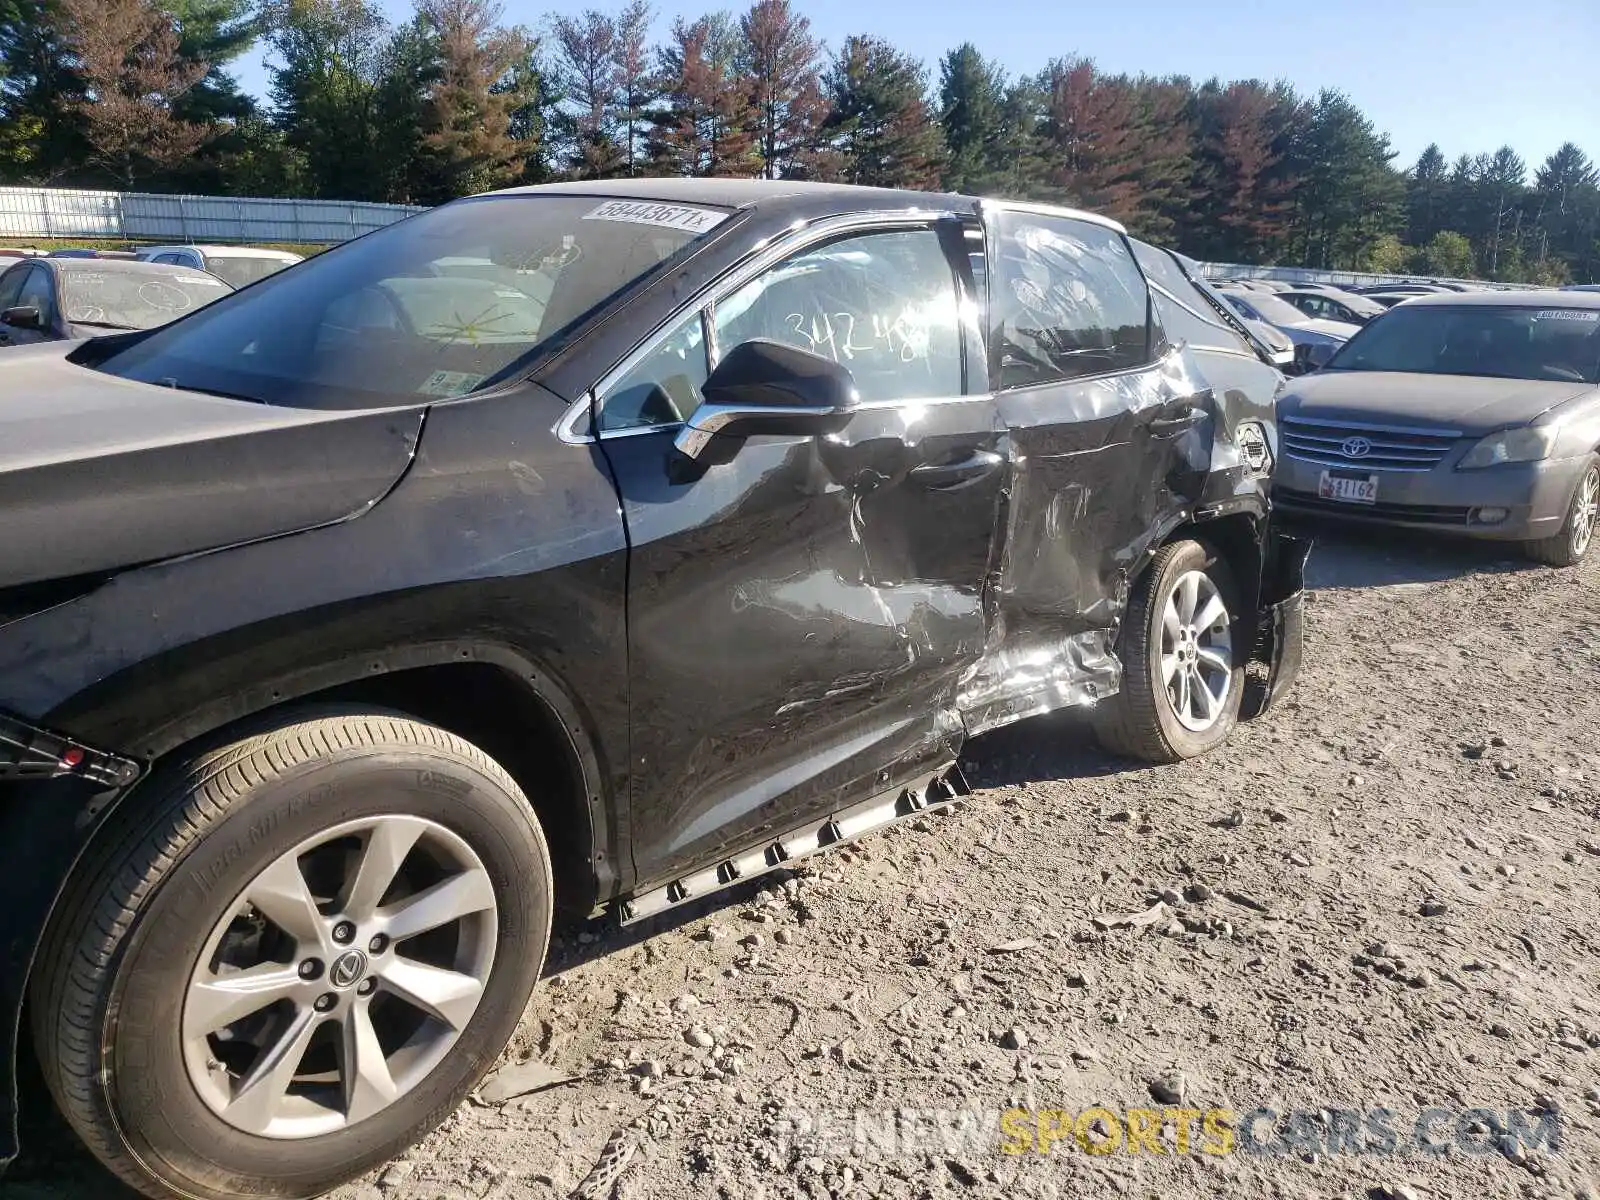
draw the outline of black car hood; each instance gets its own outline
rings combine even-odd
[[[133,382],[67,362],[72,344],[55,343],[10,350],[0,358],[0,588],[71,576],[95,574],[306,529],[356,516],[380,500],[405,472],[418,443],[424,410],[420,405],[381,410],[327,411],[283,408]]]

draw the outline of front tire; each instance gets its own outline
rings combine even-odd
[[[515,1030],[542,966],[551,924],[551,870],[544,838],[518,785],[479,749],[439,728],[395,715],[356,712],[293,721],[158,771],[112,818],[69,883],[45,936],[30,997],[34,1041],[47,1083],[64,1115],[96,1156],[126,1182],[150,1197],[313,1197],[388,1160],[431,1130],[474,1088]]]
[[[1120,653],[1124,673],[1120,693],[1094,707],[1092,721],[1100,743],[1111,752],[1155,763],[1171,763],[1203,755],[1225,740],[1238,720],[1247,650],[1236,635],[1237,587],[1225,561],[1203,542],[1182,539],[1161,547],[1134,593],[1126,611]]]
[[[1525,543],[1524,548],[1530,558],[1548,565],[1566,567],[1577,565],[1586,557],[1593,543],[1600,520],[1600,455],[1591,454],[1586,463],[1571,500],[1561,529],[1551,537]]]

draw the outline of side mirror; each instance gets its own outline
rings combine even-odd
[[[828,358],[772,340],[752,339],[729,350],[701,388],[704,400],[675,438],[675,447],[683,456],[696,461],[706,458],[714,439],[721,437],[728,442],[759,434],[808,436],[836,432],[847,424],[859,401],[850,371]]]
[[[0,323],[19,329],[39,331],[44,329],[42,314],[37,306],[21,306],[7,309],[0,313]]]
[[[1272,351],[1270,356],[1273,365],[1281,369],[1295,366],[1297,361],[1297,354],[1294,349]]]

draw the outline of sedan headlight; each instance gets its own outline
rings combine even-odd
[[[1502,464],[1537,461],[1549,457],[1555,446],[1559,430],[1556,426],[1547,425],[1509,429],[1486,436],[1475,445],[1462,460],[1458,469],[1480,469]]]

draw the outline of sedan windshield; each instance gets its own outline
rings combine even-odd
[[[69,323],[124,330],[152,329],[217,300],[232,291],[224,282],[205,273],[180,267],[110,264],[100,267],[86,261],[81,268],[60,270],[62,315]]]
[[[206,254],[206,269],[237,289],[270,276],[294,264],[289,260],[272,257],[238,256],[221,254]]]
[[[288,406],[336,408],[398,404],[467,393],[510,376],[542,348],[553,345],[598,307],[656,271],[726,217],[726,210],[569,195],[508,194],[463,201],[424,213],[319,255],[103,358],[84,362],[122,377]]]
[[[1327,370],[1386,371],[1588,383],[1600,383],[1600,310],[1550,307],[1401,305],[1370,323],[1327,364]]]
[[[1225,291],[1224,296],[1234,307],[1245,315],[1275,325],[1302,325],[1308,320],[1307,316],[1286,302],[1268,293],[1252,294],[1247,298]]]

